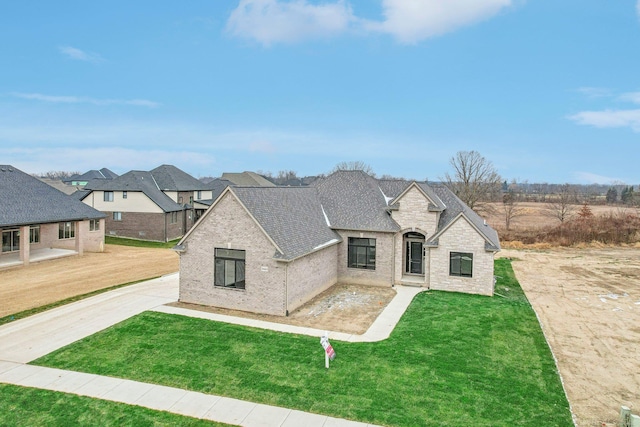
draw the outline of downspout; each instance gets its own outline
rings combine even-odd
[[[396,245],[396,241],[397,233],[393,233],[393,238],[392,245],[393,243],[392,258],[392,263],[391,276],[392,274],[391,281],[392,287],[396,286],[395,285],[395,270],[396,266],[395,262],[396,258],[396,252],[397,250]]]
[[[165,211],[164,218],[164,241],[167,242],[168,242],[167,238],[168,232],[167,217],[168,213],[166,212]]]
[[[285,316],[289,317],[288,302],[288,267],[289,263],[286,263],[285,266]]]

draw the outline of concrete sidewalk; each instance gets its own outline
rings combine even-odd
[[[419,293],[426,290],[426,288],[400,286],[395,288],[397,294],[363,335],[359,335],[340,332],[329,331],[329,339],[350,342],[377,342],[388,338],[398,322],[415,296]],[[150,309],[153,311],[199,318],[257,328],[274,330],[279,332],[321,337],[326,331],[324,330],[278,323],[263,321],[255,319],[231,316],[177,307],[163,305]]]
[[[55,350],[91,335],[147,310],[204,318],[224,322],[291,333],[321,337],[326,331],[222,315],[166,306],[164,305],[178,300],[178,273],[101,294],[0,326],[0,383],[5,383],[71,393],[166,411],[198,418],[251,427],[280,426],[364,427],[368,424],[233,399],[129,380],[36,366],[26,364]],[[351,342],[374,342],[387,338],[416,294],[425,288],[396,287],[397,294],[364,335],[355,335],[337,332],[328,332],[331,339]]]

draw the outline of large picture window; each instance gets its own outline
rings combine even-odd
[[[63,223],[59,223],[59,239],[70,239],[75,237],[75,222],[61,222]]]
[[[215,258],[214,285],[216,286],[241,289],[245,289],[245,250],[239,250],[215,248]]]
[[[350,237],[348,241],[348,267],[375,270],[376,258],[376,239],[368,238],[356,238]]]
[[[453,276],[472,277],[473,267],[473,253],[450,252],[450,275]]]

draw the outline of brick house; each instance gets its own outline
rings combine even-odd
[[[340,171],[316,181],[309,187],[227,187],[198,222],[175,248],[180,254],[180,301],[275,315],[285,315],[336,283],[364,284],[374,286],[411,285],[440,290],[492,295],[494,282],[493,269],[494,254],[500,249],[497,233],[444,186],[404,180],[378,180],[360,171]]]
[[[212,199],[213,193],[211,188],[173,165],[162,165],[150,171],[131,171],[109,180],[92,180],[86,186],[84,191],[76,196],[86,204],[106,214],[106,235],[165,242],[180,238],[185,234],[209,206],[199,202]]]
[[[88,206],[32,176],[25,173],[10,165],[0,165],[0,233],[2,237],[2,244],[0,252],[0,265],[6,265],[5,261],[15,258],[17,264],[28,265],[35,251],[42,252],[54,249],[63,249],[73,254],[82,255],[84,251],[93,252],[102,252],[104,248],[104,214]]]

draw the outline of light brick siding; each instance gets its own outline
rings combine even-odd
[[[259,313],[278,315],[285,315],[286,306],[285,297],[286,264],[273,259],[276,249],[245,210],[231,193],[227,193],[186,240],[187,248],[180,258],[180,301]],[[227,248],[245,250],[245,284],[245,290],[214,287],[214,248]]]
[[[76,239],[81,238],[83,251],[92,252],[102,252],[104,249],[104,220],[100,219],[100,230],[94,231],[89,231],[89,220],[81,221],[77,225],[76,237],[69,239],[59,239],[59,223],[40,224],[40,242],[30,245],[31,250],[46,248],[51,248],[77,250],[77,244]]]
[[[399,200],[399,209],[391,213],[392,218],[397,222],[401,229],[407,229],[416,228],[416,231],[423,233],[428,238],[436,232],[438,217],[437,212],[429,212],[428,207],[429,201],[421,191],[412,186]]]
[[[358,284],[380,286],[391,286],[393,282],[393,271],[394,233],[368,232],[337,230],[343,240],[338,246],[337,262],[338,266],[338,282],[348,284]],[[370,270],[358,268],[348,268],[348,237],[365,238],[376,238],[376,263],[375,270]]]
[[[333,285],[337,282],[337,273],[338,245],[334,245],[298,259],[288,264],[287,269],[287,280],[288,310],[291,312],[312,298]]]
[[[412,229],[408,229],[402,231],[396,235],[395,242],[395,274],[394,281],[396,284],[400,284],[405,273],[406,252],[405,248],[406,248],[404,237],[405,234],[412,231]],[[430,259],[428,255],[428,248],[425,249],[427,255],[423,257],[424,269],[425,273],[424,278],[420,276],[412,276],[412,282],[423,280],[423,283],[419,286],[429,287],[429,278]],[[415,232],[424,233],[424,230],[414,229]]]
[[[171,223],[171,213],[149,213],[127,212],[121,212],[122,221],[113,221],[113,212],[108,211],[104,212],[107,216],[105,223],[105,235],[156,241],[167,241],[177,239],[184,235],[183,228],[183,215],[187,212],[181,211],[177,212],[178,218],[176,223]]]
[[[441,290],[489,295],[493,295],[494,261],[494,253],[485,251],[485,239],[471,226],[467,220],[461,217],[440,236],[438,248],[432,248],[430,252],[431,259],[430,278],[430,289]],[[451,276],[449,272],[450,252],[460,252],[473,253],[473,268],[472,277]]]

